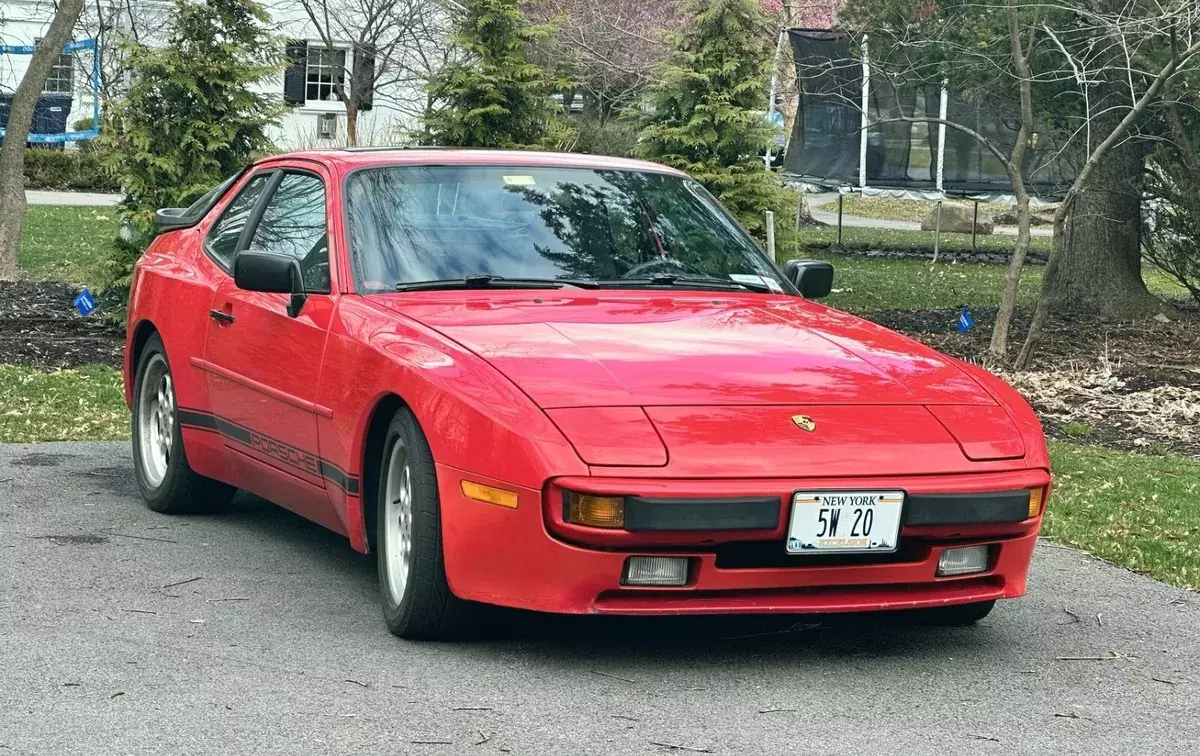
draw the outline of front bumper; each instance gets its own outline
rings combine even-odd
[[[899,551],[890,555],[784,556],[783,533],[720,531],[680,532],[563,534],[561,524],[550,522],[555,505],[561,508],[561,481],[577,487],[585,480],[597,491],[653,497],[778,496],[784,509],[779,521],[786,524],[791,492],[801,489],[902,489],[911,495],[982,493],[1049,486],[1049,473],[1043,470],[947,476],[915,476],[842,479],[666,480],[591,477],[552,482],[545,491],[524,489],[439,464],[444,559],[450,588],[458,597],[487,603],[551,613],[680,614],[839,612],[921,608],[1022,596],[1042,517],[1017,522],[901,527]],[[620,585],[627,557],[654,554],[688,557],[692,561],[687,585],[675,588],[631,588]],[[945,548],[989,544],[989,569],[962,577],[935,577],[938,561]],[[518,491],[519,506],[512,510],[463,498],[459,485],[463,479]]]

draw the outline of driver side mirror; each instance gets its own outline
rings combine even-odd
[[[238,253],[234,262],[234,280],[237,287],[244,290],[272,293],[285,293],[291,295],[287,311],[289,317],[296,318],[307,300],[299,261],[292,257],[273,253],[247,250]]]
[[[825,297],[831,292],[834,275],[834,268],[829,262],[815,260],[789,260],[784,266],[784,273],[806,299],[819,299]]]

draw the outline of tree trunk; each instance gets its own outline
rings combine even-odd
[[[26,208],[24,189],[24,161],[26,144],[36,102],[48,76],[63,47],[69,39],[73,28],[82,10],[84,0],[62,0],[44,37],[33,55],[12,100],[3,145],[0,149],[0,280],[14,280],[17,273],[17,257]]]
[[[1034,129],[1032,94],[1032,76],[1020,33],[1018,0],[1010,0],[1009,11],[1010,45],[1015,68],[1019,76],[1021,115],[1019,130],[1006,169],[1017,203],[1019,223],[1017,239],[1012,258],[1006,272],[1005,285],[989,345],[990,353],[1001,358],[1007,353],[1008,338],[1025,260],[1030,246],[1031,228],[1030,200],[1024,182],[1023,169],[1029,137]]]
[[[1053,271],[1046,270],[1051,309],[1057,311],[1077,311],[1116,317],[1143,317],[1162,310],[1164,304],[1148,291],[1141,275],[1141,200],[1146,156],[1145,145],[1133,142],[1118,146],[1099,162],[1083,187],[1067,219],[1060,261]]]
[[[358,109],[353,102],[345,101],[346,115],[346,125],[347,147],[358,147]]]

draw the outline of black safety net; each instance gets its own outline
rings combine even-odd
[[[820,30],[790,30],[789,35],[795,58],[799,99],[797,115],[783,162],[783,171],[799,179],[822,185],[857,185],[859,181],[863,65],[851,38],[841,33]],[[885,75],[872,69],[868,91],[868,123],[866,151],[866,179],[869,187],[935,191],[937,187],[938,124],[919,121],[940,116],[942,90],[921,80],[904,81],[901,66]],[[974,137],[950,126],[946,129],[943,190],[950,193],[1011,193],[1009,177],[996,157]],[[1016,103],[999,103],[948,92],[946,118],[986,136],[1000,151],[1008,153],[1015,142],[1018,127]],[[1050,196],[1072,176],[1068,167],[1056,158],[1055,147],[1044,138],[1026,154],[1025,172],[1031,191]]]

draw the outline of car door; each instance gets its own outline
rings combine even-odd
[[[288,316],[288,295],[240,290],[228,274],[214,292],[203,362],[214,412],[241,486],[340,532],[343,528],[331,507],[317,436],[317,416],[331,413],[317,405],[319,375],[329,327],[336,305],[328,249],[327,176],[322,170],[289,166],[270,171],[253,206],[235,209],[246,216],[233,253],[248,249],[292,256],[300,260],[307,300],[296,318]],[[226,243],[236,229],[231,226],[223,232],[217,223],[214,243]]]

